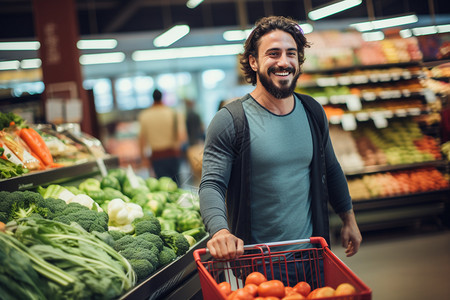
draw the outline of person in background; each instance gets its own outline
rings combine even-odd
[[[310,46],[297,22],[289,18],[273,16],[260,19],[245,43],[240,62],[248,82],[255,86],[254,90],[240,99],[230,103],[216,113],[207,130],[204,150],[202,176],[199,188],[201,215],[211,238],[206,245],[213,257],[221,259],[233,259],[243,254],[243,245],[309,238],[313,236],[323,236],[330,245],[329,233],[328,202],[343,221],[341,232],[342,245],[346,248],[346,256],[352,256],[358,251],[362,239],[354,214],[345,176],[336,158],[329,135],[327,119],[322,106],[311,97],[294,92],[304,59],[304,49]]]
[[[170,177],[179,184],[178,176],[180,166],[181,148],[182,144],[186,142],[186,130],[184,118],[173,109],[165,105],[162,100],[163,96],[160,90],[155,89],[152,95],[154,102],[152,106],[142,111],[137,118],[140,126],[139,141],[141,160],[143,162],[148,159],[150,163],[150,174],[153,175],[158,178],[165,176]],[[147,149],[151,149],[150,157],[147,157]]]
[[[204,139],[204,128],[203,123],[199,114],[195,110],[195,102],[189,99],[185,100],[186,108],[186,126],[188,138],[188,145],[191,146],[195,145],[199,143],[203,143]]]

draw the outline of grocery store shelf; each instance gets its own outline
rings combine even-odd
[[[315,74],[322,73],[320,74],[335,73],[341,73],[360,70],[380,69],[393,68],[404,68],[414,66],[420,66],[421,62],[419,61],[413,61],[411,62],[405,62],[386,64],[363,65],[356,65],[347,67],[343,67],[327,69],[308,70],[304,70],[305,75],[306,74]]]
[[[409,194],[393,196],[389,197],[383,197],[375,198],[364,200],[359,200],[353,201],[353,207],[354,211],[364,211],[383,208],[402,207],[404,208],[411,205],[424,203],[443,202],[450,202],[450,190],[448,187],[447,189],[418,193]]]
[[[100,173],[100,167],[97,161],[91,161],[71,166],[51,169],[37,172],[32,172],[19,176],[8,179],[0,180],[0,190],[13,192],[14,191],[21,191],[33,189],[41,185],[47,185],[52,183],[59,184],[64,182],[73,181],[79,178],[86,177]],[[119,164],[119,160],[117,156],[109,156],[101,160],[104,162],[106,168],[116,168]]]
[[[414,163],[410,164],[392,165],[384,165],[368,166],[358,170],[349,171],[345,171],[345,176],[357,176],[377,173],[384,172],[390,172],[394,171],[412,169],[432,167],[444,167],[449,163],[444,160],[437,160],[433,161]]]

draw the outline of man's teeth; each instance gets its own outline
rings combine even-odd
[[[285,76],[289,75],[289,72],[275,72],[275,75],[280,76]]]

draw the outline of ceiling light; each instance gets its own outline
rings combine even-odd
[[[362,0],[345,0],[343,1],[335,2],[335,3],[316,9],[313,10],[308,13],[308,17],[312,20],[318,20],[323,18],[340,12],[349,9],[358,5],[361,4]]]
[[[422,27],[412,28],[412,31],[415,36],[425,35],[434,34],[438,33],[438,31],[436,26],[425,26],[427,27]]]
[[[82,65],[103,64],[115,63],[119,63],[123,61],[125,58],[125,54],[122,52],[110,52],[112,53],[92,54],[87,54],[80,56],[79,60]]]
[[[303,32],[303,34],[308,34],[312,32],[313,32],[313,27],[312,25],[308,23],[303,23],[305,24],[299,24]]]
[[[419,27],[408,29],[404,29],[400,31],[400,36],[403,38],[408,38],[414,36],[430,35],[431,34],[443,33],[450,32],[450,24],[442,24],[444,25],[430,26]]]
[[[250,34],[252,30],[253,29],[249,29],[245,30],[229,30],[224,32],[223,34],[223,38],[227,41],[239,41],[247,39],[247,38]]]
[[[37,41],[26,41],[22,42],[0,42],[0,50],[5,50],[9,51],[14,50],[14,51],[25,50],[38,50],[40,47],[40,43]]]
[[[450,32],[450,24],[443,24],[445,25],[440,25],[436,26],[439,33],[443,33]]]
[[[12,61],[0,61],[0,70],[15,70],[19,69],[20,63],[18,60],[14,60]]]
[[[381,31],[376,31],[372,32],[362,33],[362,37],[364,41],[368,42],[373,41],[379,41],[384,39],[384,33]]]
[[[186,6],[191,9],[193,9],[203,2],[203,0],[189,0],[186,2]]]
[[[118,44],[117,40],[113,39],[94,39],[92,40],[78,40],[77,45],[78,49],[82,50],[93,49],[114,49],[117,45]]]
[[[204,57],[213,56],[236,55],[242,53],[243,49],[243,44],[231,44],[229,45],[221,45],[205,46],[189,47],[175,48],[165,49],[145,50],[141,50],[135,51],[132,55],[132,59],[135,61],[146,61],[163,60],[172,59],[187,58]]]
[[[350,26],[356,28],[359,32],[375,30],[385,28],[397,26],[414,23],[418,21],[417,15],[413,14],[409,15],[384,19],[372,21],[356,23],[350,25]]]
[[[20,66],[23,69],[36,69],[40,67],[42,63],[41,59],[35,58],[37,59],[25,59],[21,61]]]
[[[399,35],[403,38],[409,38],[413,36],[412,30],[410,29],[402,29],[404,30],[400,30]]]
[[[165,32],[160,35],[154,39],[153,43],[155,47],[165,47],[169,46],[189,33],[190,29],[191,28],[187,25],[175,25]]]

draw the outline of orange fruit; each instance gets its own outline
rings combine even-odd
[[[261,283],[258,287],[258,295],[264,297],[274,296],[279,298],[283,298],[285,295],[285,288],[283,283],[279,280],[271,280]]]
[[[294,290],[298,293],[306,297],[311,291],[311,287],[308,283],[304,281],[300,281],[294,286]]]
[[[349,283],[341,283],[336,289],[334,294],[335,296],[352,295],[356,293],[356,290],[354,286]]]

